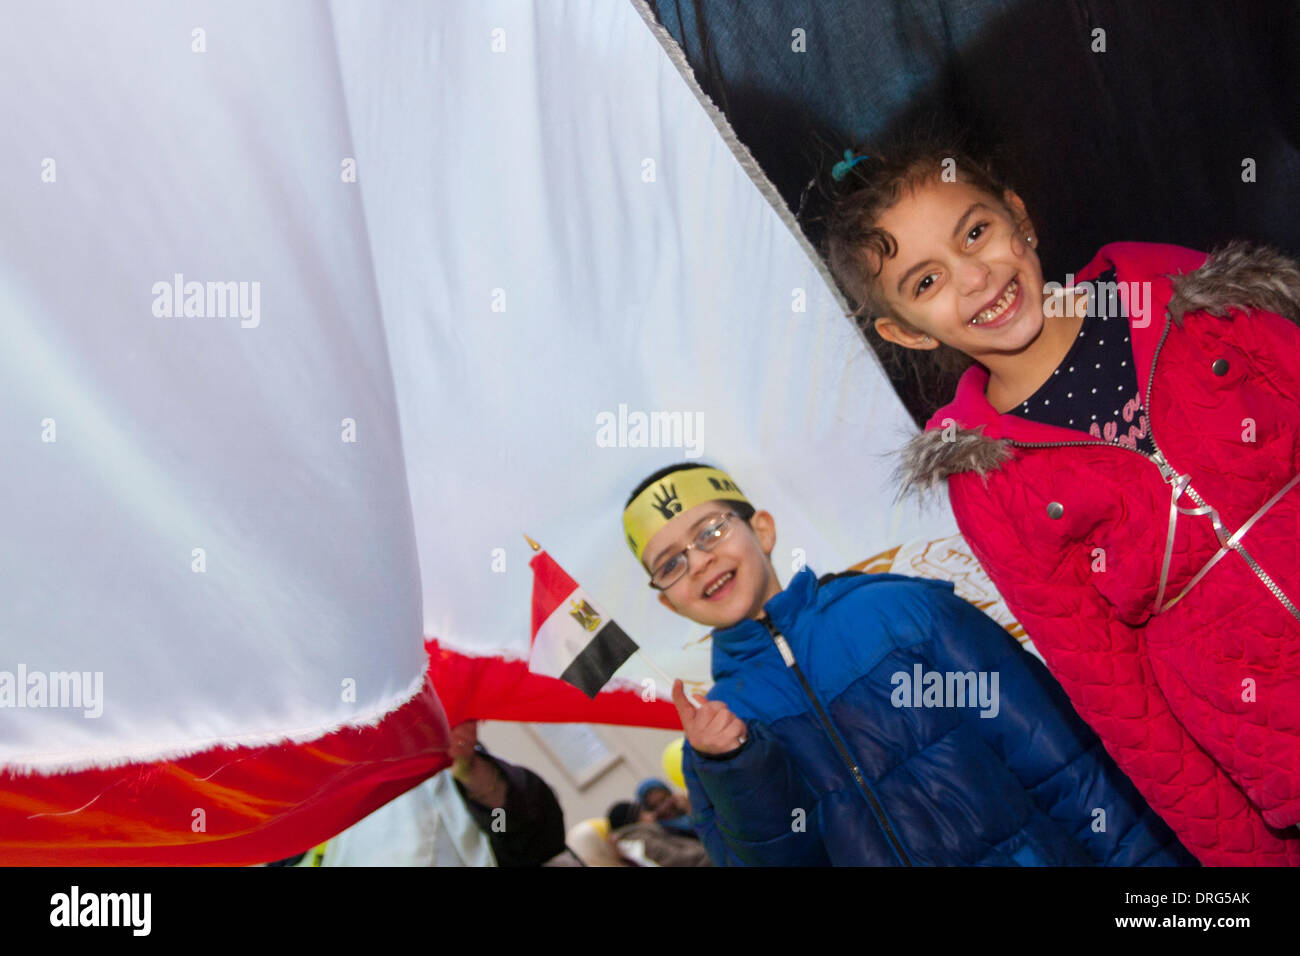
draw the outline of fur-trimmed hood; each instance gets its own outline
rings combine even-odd
[[[1197,268],[1160,277],[1168,281],[1171,292],[1164,310],[1180,326],[1186,313],[1202,311],[1225,316],[1229,308],[1271,311],[1300,325],[1300,265],[1274,250],[1235,240],[1205,258]],[[983,478],[1000,467],[1012,454],[1009,440],[985,434],[986,426],[999,417],[982,395],[988,372],[976,365],[964,375],[955,400],[937,412],[924,431],[901,449],[901,461],[896,473],[901,486],[900,497],[931,489],[956,473],[974,472]],[[1122,282],[1134,278],[1126,275],[1124,251],[1136,248],[1144,250],[1176,250],[1168,247],[1124,243],[1103,247],[1094,261],[1080,273],[1080,279],[1093,278],[1115,264]],[[969,416],[958,415],[957,406],[969,409],[974,402],[982,402],[988,423],[972,423]],[[1184,256],[1191,255],[1190,250],[1176,249]],[[1151,330],[1159,335],[1163,325]]]

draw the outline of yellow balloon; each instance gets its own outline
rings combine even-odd
[[[684,738],[679,737],[668,744],[662,755],[662,765],[668,780],[675,786],[683,790],[686,789],[682,766],[683,762],[683,752]]]

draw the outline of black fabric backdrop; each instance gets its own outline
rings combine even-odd
[[[876,141],[919,126],[965,131],[974,150],[989,156],[1026,201],[1039,234],[1045,277],[1061,279],[1086,263],[1104,242],[1120,240],[1169,242],[1207,250],[1231,238],[1246,238],[1300,254],[1300,76],[1300,2],[1168,0],[649,0],[659,20],[681,45],[704,91],[716,102],[794,212],[811,177],[827,170],[851,139]],[[806,199],[800,224],[819,248],[817,192]],[[918,422],[931,412],[906,383],[893,384]],[[1255,182],[1242,182],[1245,158],[1255,160]],[[807,52],[792,51],[794,30],[803,29]],[[1105,52],[1092,52],[1096,27],[1105,30]]]

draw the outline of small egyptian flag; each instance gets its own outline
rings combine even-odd
[[[560,679],[576,687],[590,698],[594,697],[638,647],[609,616],[603,613],[568,574],[543,550],[529,561],[534,573],[532,608],[532,643],[529,667],[531,671]]]

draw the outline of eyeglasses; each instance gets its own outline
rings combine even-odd
[[[708,553],[731,532],[732,519],[738,517],[735,512],[726,512],[713,517],[695,536],[694,541],[662,563],[653,571],[649,583],[651,587],[660,590],[666,590],[687,574],[688,566],[687,552],[696,548]]]

